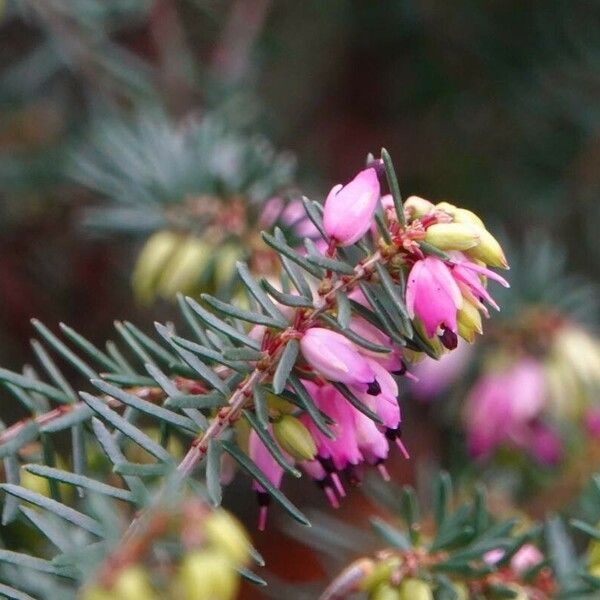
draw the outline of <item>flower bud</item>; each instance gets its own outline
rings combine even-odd
[[[380,585],[388,582],[393,572],[399,568],[402,562],[401,558],[396,556],[378,562],[374,564],[372,569],[369,574],[364,577],[361,583],[361,590],[369,591],[374,590]]]
[[[182,562],[178,576],[178,582],[183,593],[182,597],[186,600],[233,600],[236,596],[238,588],[238,579],[231,563],[225,555],[219,552],[205,551],[196,551],[185,556]]]
[[[217,289],[229,285],[236,274],[236,262],[243,259],[244,253],[243,249],[239,244],[229,243],[220,248],[216,260],[214,275],[215,284]]]
[[[315,442],[307,428],[295,417],[291,415],[285,415],[273,424],[273,432],[280,446],[291,456],[297,460],[301,461],[314,459],[317,451]]]
[[[157,598],[156,594],[152,588],[146,573],[140,566],[130,566],[122,570],[117,577],[112,589],[112,596],[114,600],[153,600]]]
[[[480,242],[480,237],[477,229],[469,225],[458,223],[437,223],[430,226],[426,231],[425,241],[442,250],[466,250],[474,247]]]
[[[455,223],[469,224],[485,230],[485,226],[482,220],[473,212],[469,210],[461,208],[456,208],[452,214],[454,224]]]
[[[429,584],[422,580],[414,578],[405,578],[400,585],[401,596],[400,594],[400,600],[434,600],[432,589]]]
[[[409,196],[404,203],[404,208],[410,212],[414,218],[418,218],[430,213],[435,210],[435,206],[429,201],[423,198],[416,196]]]
[[[399,589],[386,582],[385,582],[378,585],[369,596],[369,600],[402,600],[403,598]]]
[[[230,558],[235,565],[244,565],[248,562],[249,556],[250,543],[245,531],[241,525],[231,514],[224,510],[215,510],[206,520],[204,524],[204,531],[207,542]]]
[[[435,207],[437,209],[443,211],[452,216],[453,216],[457,209],[455,205],[445,201],[436,204]]]
[[[210,262],[212,253],[208,244],[194,236],[190,236],[181,243],[166,265],[162,276],[158,284],[158,291],[162,297],[167,299],[174,298],[177,292],[185,293],[191,293],[199,283],[203,272]]]
[[[464,299],[462,307],[457,314],[458,332],[461,337],[470,343],[474,342],[475,334],[476,333],[482,334],[482,321],[480,312],[477,309],[472,303],[465,299]]]
[[[325,202],[323,218],[323,226],[328,236],[337,241],[340,246],[348,246],[354,244],[368,231],[372,224],[374,214],[380,194],[380,186],[376,171],[372,168],[367,168],[359,173],[351,182],[344,186],[339,184],[332,188]]]
[[[461,582],[453,583],[452,588],[456,595],[456,600],[469,600],[469,591],[465,583]]]
[[[143,304],[148,304],[154,300],[157,283],[166,264],[170,257],[176,250],[181,240],[180,236],[170,231],[164,230],[154,234],[148,239],[140,253],[136,262],[132,276],[132,283],[133,291],[137,301]]]
[[[508,263],[501,247],[499,243],[492,234],[485,229],[479,229],[478,232],[480,236],[480,243],[476,246],[467,250],[466,253],[472,258],[484,261],[489,266],[500,268],[508,268]]]
[[[78,600],[115,600],[114,593],[98,586],[93,586],[85,589],[77,596]]]

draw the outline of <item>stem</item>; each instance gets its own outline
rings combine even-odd
[[[221,410],[213,420],[200,439],[193,444],[176,469],[183,479],[188,477],[205,456],[211,439],[218,439],[228,426],[236,421],[252,394],[252,390],[254,385],[262,382],[276,363],[285,346],[283,341],[271,357],[270,362],[267,368],[256,368],[240,385],[234,392],[229,400],[225,411]],[[334,298],[337,291],[344,290],[351,288],[359,281],[371,275],[374,263],[381,262],[386,263],[387,259],[382,256],[381,252],[377,251],[364,262],[359,264],[354,268],[355,274],[345,279],[338,280],[327,293],[323,295],[313,311],[304,321],[304,326],[309,327],[314,324],[319,315],[327,309],[330,301]],[[280,339],[285,332],[279,334]]]

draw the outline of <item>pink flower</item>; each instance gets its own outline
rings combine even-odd
[[[433,337],[440,328],[457,333],[457,311],[462,305],[463,299],[459,288],[451,274],[450,270],[442,260],[429,256],[415,262],[409,274],[406,295],[406,303],[410,318],[418,316],[421,320],[429,337]]]
[[[284,471],[282,467],[278,464],[258,436],[255,430],[250,431],[248,446],[248,452],[250,457],[276,488],[280,487]],[[259,519],[259,530],[264,531],[266,524],[268,504],[270,503],[270,496],[261,484],[253,480],[253,487],[257,493],[260,508]]]
[[[556,465],[560,460],[562,449],[562,443],[556,431],[540,423],[535,423],[531,429],[531,436],[528,445],[530,451],[533,457],[540,463],[544,465],[551,466]]]
[[[368,359],[369,364],[374,371],[380,388],[379,394],[373,396],[365,393],[357,394],[359,398],[377,414],[383,422],[386,428],[393,430],[398,429],[400,422],[400,408],[398,402],[398,387],[395,380],[385,368],[377,361],[372,359]]]
[[[309,430],[316,442],[319,458],[331,460],[335,470],[342,470],[349,464],[357,465],[361,462],[362,456],[358,447],[358,441],[356,435],[353,408],[339,392],[330,385],[320,387],[315,402],[318,407],[334,421],[331,429],[334,435],[334,439],[330,439],[323,434],[312,424]]]
[[[590,408],[586,413],[584,418],[585,420],[585,426],[587,431],[592,437],[596,438],[600,438],[600,409],[596,408]]]
[[[332,188],[325,202],[323,220],[324,229],[329,237],[333,239],[341,246],[348,246],[354,244],[368,231],[372,224],[374,214],[380,194],[380,186],[375,168],[367,168],[359,173],[353,180],[344,186],[339,184]]]
[[[416,377],[416,380],[411,382],[410,387],[415,396],[421,400],[431,400],[447,389],[465,373],[472,356],[472,347],[466,343],[460,341],[456,349],[450,352],[443,354],[439,360],[426,358],[411,369]]]
[[[390,349],[390,353],[380,353],[360,348],[362,354],[372,357],[381,365],[391,372],[400,371],[404,369],[404,364],[401,358],[399,349],[385,333],[360,316],[353,315],[350,324],[350,329],[362,337],[371,342]]]
[[[512,558],[510,563],[513,570],[520,574],[524,573],[535,567],[543,561],[544,557],[540,550],[535,546],[531,544],[525,544],[518,550]]]
[[[515,554],[510,561],[511,568],[518,574],[522,574],[536,566],[545,559],[538,548],[531,544],[524,544]],[[483,560],[490,565],[495,565],[503,559],[505,555],[505,551],[501,549],[495,549],[487,552],[483,555]]]
[[[545,404],[545,388],[543,367],[534,359],[526,358],[520,360],[503,372],[487,374],[480,378],[468,395],[466,415],[469,447],[472,454],[479,457],[488,456],[500,443],[509,442],[516,446],[532,449],[535,439],[532,435],[532,425],[539,416]]]
[[[451,274],[461,290],[462,295],[480,309],[487,317],[487,310],[482,302],[484,300],[498,311],[500,309],[489,293],[481,281],[480,276],[484,276],[499,283],[505,287],[509,287],[509,283],[502,277],[496,273],[473,262],[460,252],[450,252],[454,262],[451,266]]]
[[[259,219],[259,227],[266,229],[272,229],[277,223],[291,229],[294,235],[300,238],[310,238],[315,240],[322,240],[320,233],[307,215],[301,200],[292,200],[286,203],[279,197],[273,197],[265,203]]]
[[[379,387],[375,379],[375,373],[365,358],[359,352],[356,346],[349,340],[341,334],[324,328],[315,327],[307,330],[299,342],[303,356],[310,366],[324,377],[332,381],[345,383],[354,386],[361,391],[368,391],[372,393],[378,393]]]

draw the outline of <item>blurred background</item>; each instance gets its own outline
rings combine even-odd
[[[299,188],[312,199],[322,199],[334,183],[347,181],[364,163],[367,152],[387,147],[394,160],[404,194],[454,202],[475,211],[510,242],[509,260],[518,264],[515,277],[522,283],[507,315],[520,315],[521,334],[542,341],[527,351],[537,359],[549,352],[548,319],[535,320],[525,309],[540,307],[593,335],[597,321],[594,282],[600,274],[600,203],[600,2],[571,0],[493,1],[383,0],[273,1],[265,0],[0,0],[0,365],[15,369],[31,359],[29,318],[36,316],[51,326],[63,320],[99,344],[111,335],[113,319],[130,319],[147,331],[155,319],[174,318],[175,310],[166,293],[135,301],[129,279],[149,236],[169,223],[173,203],[184,203],[190,194],[266,196],[280,186]],[[431,404],[417,402],[408,409],[406,436],[416,461],[391,465],[396,477],[417,481],[431,464],[456,465],[463,450],[451,444],[457,414],[431,419]],[[193,151],[224,164],[238,153],[254,184],[234,182],[232,173],[215,175],[214,164],[199,174],[183,139],[189,134]],[[292,579],[305,571],[283,566],[275,550],[265,550],[269,567]],[[586,376],[586,418],[599,390],[593,364]],[[245,149],[259,145],[268,164],[261,176]],[[3,399],[2,417],[9,422],[19,411]],[[344,509],[358,519],[363,501],[359,497]],[[521,457],[503,463],[522,471]],[[543,469],[561,461],[546,454]],[[548,506],[542,498],[536,506],[542,513]],[[225,211],[225,227],[236,216]],[[554,411],[550,418],[558,422],[564,413]],[[491,335],[489,345],[507,337]],[[560,302],[575,291],[573,302]],[[530,467],[524,479],[532,483]],[[199,134],[190,123],[201,124]]]

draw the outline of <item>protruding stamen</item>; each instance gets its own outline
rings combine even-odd
[[[340,479],[338,473],[334,472],[333,471],[330,475],[333,483],[334,483],[335,488],[339,496],[343,498],[346,497],[346,492]]]
[[[390,475],[384,463],[378,463],[377,467],[384,481],[390,481],[391,479]]]
[[[407,449],[399,436],[395,438],[395,442],[398,447],[406,460],[410,460],[410,455]]]
[[[266,506],[260,506],[259,512],[258,527],[259,531],[265,531],[266,527],[267,520],[268,506],[264,505]]]
[[[334,491],[331,487],[327,486],[324,489],[325,494],[330,504],[333,508],[339,508],[339,502],[337,496],[336,496]]]

